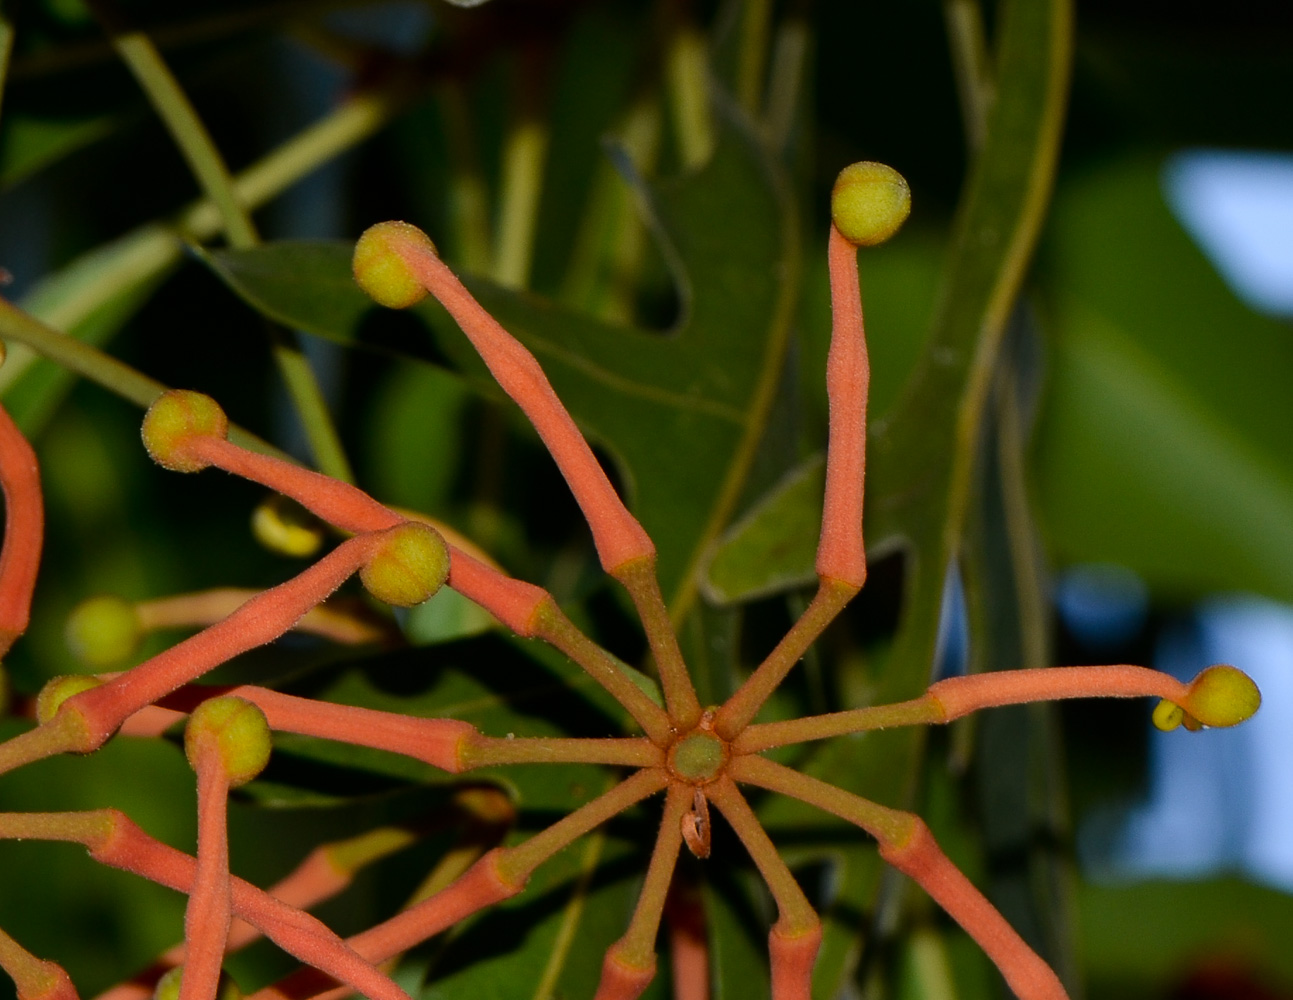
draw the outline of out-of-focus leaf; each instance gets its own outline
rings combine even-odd
[[[80,118],[45,118],[16,113],[5,116],[3,140],[0,144],[0,189],[11,187],[59,159],[97,140],[112,131],[118,120],[116,116],[102,115]]]
[[[1293,952],[1286,945],[1293,937],[1293,896],[1230,878],[1210,881],[1154,883],[1126,886],[1085,886],[1079,897],[1081,946],[1092,997],[1128,998],[1159,994],[1163,983],[1180,982],[1191,972],[1208,965],[1250,972],[1285,991],[1293,990]]]
[[[506,291],[474,278],[466,281],[483,305],[535,353],[555,388],[579,423],[620,460],[636,512],[658,545],[660,576],[665,593],[689,603],[695,562],[730,517],[766,419],[785,348],[798,276],[798,246],[793,212],[775,167],[757,140],[730,122],[710,162],[696,173],[650,187],[638,182],[660,245],[673,270],[684,312],[677,326],[664,334],[605,325],[529,295]],[[207,260],[253,307],[290,326],[353,344],[363,343],[361,326],[373,308],[349,277],[349,250],[341,245],[284,243],[249,251],[213,253]],[[433,328],[438,348],[483,385],[486,371],[459,330],[436,304],[423,304],[414,311]]]
[[[755,915],[746,889],[728,870],[721,886],[707,880],[703,893],[707,927],[711,982],[714,1000],[764,1000],[769,996],[766,936],[762,922]]]
[[[1293,591],[1293,463],[1289,459],[1287,429],[1293,425],[1293,395],[1288,390],[1287,372],[1293,369],[1293,341],[1286,326],[1252,312],[1237,301],[1169,213],[1159,191],[1156,164],[1140,160],[1116,164],[1068,187],[1058,200],[1046,256],[1046,279],[1055,289],[1053,374],[1036,446],[1039,492],[1052,550],[1061,561],[1116,561],[1139,571],[1156,589],[1179,598],[1217,589],[1253,589],[1287,601]]]
[[[77,339],[98,347],[110,339],[144,304],[182,257],[183,244],[177,233],[160,225],[147,225],[76,259],[71,265],[39,282],[20,302],[21,307],[39,319]],[[26,433],[35,434],[42,428],[77,378],[71,373],[21,345],[12,345],[5,367],[0,368],[0,392],[7,408]]]

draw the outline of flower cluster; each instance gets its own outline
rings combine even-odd
[[[360,993],[374,1000],[408,1000],[383,967],[399,954],[480,910],[521,892],[535,869],[577,838],[648,797],[663,793],[662,818],[635,909],[623,936],[607,951],[595,1000],[636,999],[656,974],[655,944],[682,845],[701,858],[710,853],[710,806],[723,816],[753,859],[779,909],[769,936],[774,1000],[807,1000],[822,930],[817,914],[741,792],[742,784],[797,798],[857,825],[876,839],[883,859],[918,883],[979,943],[1023,1000],[1059,1000],[1067,995],[1058,978],[945,855],[919,816],[880,805],[776,763],[762,754],[771,748],[889,727],[942,724],[987,707],[1059,698],[1157,696],[1160,726],[1231,726],[1254,714],[1261,698],[1248,676],[1229,666],[1211,667],[1189,684],[1135,665],[1009,671],[941,680],[913,701],[761,724],[757,713],[818,636],[860,590],[867,579],[862,526],[868,368],[855,248],[886,240],[905,220],[910,197],[903,179],[888,167],[864,162],[845,169],[835,187],[828,249],[834,324],[826,374],[830,406],[828,461],[814,600],[777,646],[726,703],[705,707],[697,697],[656,579],[654,544],[617,494],[534,357],[474,300],[422,232],[402,222],[381,223],[364,233],[354,252],[355,279],[378,303],[401,309],[430,293],[453,315],[500,385],[534,425],[584,512],[603,568],[628,591],[646,634],[664,698],[659,705],[612,656],[582,633],[544,589],[509,577],[469,547],[343,483],[231,443],[224,413],[211,398],[184,390],[162,394],[144,418],[143,441],[153,459],[167,469],[193,474],[212,465],[288,496],[348,537],[297,577],[254,596],[222,591],[144,609],[106,600],[85,606],[73,622],[72,634],[90,653],[128,649],[149,621],[207,623],[199,633],[124,673],[51,680],[35,704],[37,725],[0,746],[0,773],[58,753],[90,753],[118,733],[157,734],[187,716],[184,747],[196,776],[199,820],[196,858],[156,841],[118,811],[0,814],[0,837],[77,841],[96,859],[188,894],[183,947],[165,955],[147,976],[111,991],[112,1000],[138,1000],[151,989],[186,1000],[212,1000],[228,988],[221,980],[222,956],[262,933],[300,961],[304,969],[260,994],[265,1000]],[[273,732],[299,733],[404,754],[452,774],[499,764],[586,762],[630,770],[607,792],[527,840],[488,851],[455,880],[373,927],[344,941],[305,909],[344,888],[356,866],[406,843],[387,831],[319,850],[268,893],[231,875],[225,810],[230,789],[254,778],[270,758]],[[376,600],[405,608],[423,602],[445,583],[481,606],[517,635],[544,640],[564,653],[621,704],[643,735],[608,739],[495,737],[459,720],[419,718],[303,698],[260,687],[217,688],[196,683],[211,669],[298,626],[344,642],[380,636],[382,627],[323,603],[355,572]],[[0,635],[4,649],[25,630],[41,543],[42,509],[35,455],[12,423],[0,410],[0,476],[7,504],[0,572]],[[21,1000],[68,1000],[77,994],[67,975],[0,932],[0,963],[16,982]],[[703,996],[707,973],[703,955],[674,971],[685,992]]]

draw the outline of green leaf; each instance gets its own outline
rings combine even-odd
[[[674,273],[684,310],[678,325],[665,333],[607,325],[527,294],[507,291],[468,276],[465,281],[483,304],[534,353],[577,422],[619,460],[635,511],[658,545],[661,585],[676,605],[691,603],[694,566],[732,514],[764,425],[783,358],[798,279],[798,244],[793,213],[776,169],[757,140],[729,122],[712,160],[700,171],[655,186],[638,183],[660,246]],[[373,308],[349,277],[349,248],[334,244],[279,243],[249,251],[211,253],[207,261],[249,304],[287,325],[355,345],[372,343],[366,323]],[[459,330],[436,304],[424,304],[413,311],[433,329],[435,346],[481,386],[488,383],[484,368]],[[437,353],[415,334],[400,341],[399,351],[426,358]]]
[[[598,832],[569,847],[537,870],[524,893],[490,910],[455,934],[432,967],[430,979],[421,992],[422,1000],[456,1000],[462,996],[482,1000],[548,1000],[590,997],[596,993],[604,951],[626,930],[639,887],[639,880],[616,875],[625,866],[637,868],[637,856],[644,846]],[[643,997],[658,1000],[671,995],[667,976],[658,975]],[[659,798],[649,800],[642,809],[649,823],[659,814]]]
[[[1170,215],[1159,192],[1157,163],[1134,159],[1114,164],[1065,188],[1058,201],[1046,257],[1046,281],[1055,289],[1053,374],[1036,444],[1039,497],[1052,551],[1061,562],[1115,561],[1139,571],[1157,591],[1178,600],[1221,589],[1258,591],[1288,601],[1293,592],[1293,465],[1288,456],[1287,428],[1293,425],[1293,395],[1288,392],[1287,373],[1293,365],[1293,344],[1286,326],[1255,313],[1239,303]]]
[[[813,568],[817,539],[810,526],[820,523],[825,476],[824,456],[818,453],[794,469],[724,534],[705,570],[705,591],[707,599],[720,604],[729,604],[812,584],[816,579]]]
[[[1286,944],[1293,932],[1293,898],[1286,893],[1229,878],[1198,882],[1159,882],[1126,886],[1085,886],[1079,900],[1083,956],[1086,961],[1090,995],[1122,999],[1162,993],[1161,983],[1178,982],[1186,973],[1211,960],[1247,972],[1278,990],[1293,990],[1293,954]]]

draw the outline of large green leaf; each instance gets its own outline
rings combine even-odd
[[[1060,193],[1045,255],[1047,284],[1055,289],[1053,373],[1036,447],[1039,494],[1053,552],[1060,561],[1116,561],[1138,570],[1160,591],[1178,598],[1218,589],[1257,590],[1287,601],[1293,591],[1293,465],[1288,456],[1287,428],[1293,425],[1293,395],[1288,392],[1287,372],[1293,368],[1293,341],[1286,326],[1251,311],[1237,301],[1169,213],[1159,191],[1157,162],[1136,158],[1111,164],[1066,186]]]
[[[763,428],[784,353],[798,278],[798,241],[793,213],[776,168],[755,137],[730,122],[710,162],[696,173],[654,185],[636,181],[661,249],[672,267],[683,311],[677,326],[664,333],[606,325],[530,295],[506,291],[474,277],[465,280],[482,303],[537,356],[555,388],[581,426],[619,460],[636,512],[659,547],[661,584],[676,603],[690,604],[696,560],[730,517]],[[255,307],[287,325],[356,345],[364,343],[364,324],[373,308],[349,277],[349,249],[337,244],[278,243],[249,251],[217,253],[208,258],[219,274]],[[481,385],[488,381],[483,367],[456,325],[433,303],[414,310],[433,330],[436,347]],[[405,352],[434,355],[430,341],[420,348],[416,336],[400,341]]]
[[[1229,878],[1202,882],[1156,882],[1133,885],[1084,887],[1080,899],[1082,951],[1087,964],[1091,996],[1122,1000],[1159,993],[1163,982],[1179,981],[1202,966],[1246,973],[1283,991],[1293,988],[1293,952],[1286,946],[1293,932],[1293,896],[1271,889]]]

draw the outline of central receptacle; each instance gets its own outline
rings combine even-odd
[[[729,751],[725,742],[711,732],[705,731],[695,731],[679,739],[670,750],[668,760],[670,769],[680,778],[691,783],[702,784],[713,780],[720,774],[729,757]]]

